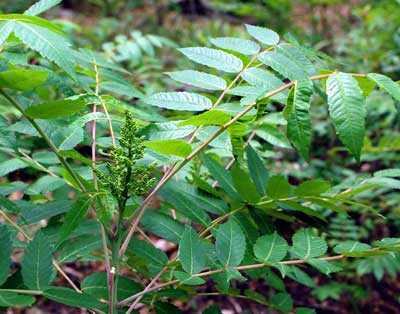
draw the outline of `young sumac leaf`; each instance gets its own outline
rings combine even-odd
[[[256,39],[261,42],[267,45],[274,45],[278,44],[279,40],[280,40],[279,35],[275,32],[267,28],[245,24],[246,28],[249,34]]]
[[[181,239],[179,243],[179,258],[181,263],[184,270],[191,275],[199,273],[205,266],[206,260],[206,256],[203,244],[200,240],[198,235],[193,228],[187,225]]]
[[[0,287],[7,279],[9,274],[11,261],[12,249],[13,249],[12,244],[11,235],[6,225],[0,225]]]
[[[362,92],[358,85],[357,81],[349,74],[343,73],[335,73],[328,78],[327,83],[326,90],[328,98],[329,111],[337,132],[341,141],[356,159],[358,162],[360,159],[360,155],[364,140],[365,128],[365,119],[366,111]]]
[[[216,240],[216,247],[217,257],[224,267],[233,267],[239,265],[243,259],[246,247],[246,242],[244,234],[240,226],[233,220],[229,219],[226,223],[222,224],[217,231]]]
[[[259,52],[260,48],[260,46],[256,43],[250,40],[238,38],[228,37],[220,37],[218,38],[214,38],[210,39],[211,43],[220,48],[237,52],[246,55],[253,55]]]
[[[282,237],[275,231],[272,235],[265,235],[258,238],[254,246],[254,253],[256,257],[265,263],[275,263],[280,261],[286,256],[288,249],[288,244],[286,240]]]
[[[312,233],[314,232],[310,229],[306,229],[302,228],[294,234],[292,238],[293,244],[293,253],[299,258],[306,260],[313,258],[318,257],[325,254],[327,250],[327,246],[326,241]]]
[[[25,250],[22,262],[22,275],[25,285],[29,288],[33,290],[37,290],[41,291],[48,287],[50,282],[53,277],[52,257],[51,253],[52,253],[51,247],[49,242],[45,235],[40,231],[38,231],[35,236],[33,240],[31,240]]]
[[[192,47],[188,48],[181,48],[177,50],[182,53],[188,58],[197,63],[230,73],[236,73],[242,70],[243,64],[241,60],[231,54],[215,49],[203,47]]]

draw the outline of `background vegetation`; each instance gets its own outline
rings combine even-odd
[[[157,166],[176,162],[170,157],[154,152],[146,155],[138,137],[143,136],[148,140],[159,140],[163,122],[190,118],[187,112],[162,110],[137,100],[164,91],[194,91],[192,87],[172,81],[170,72],[193,68],[193,63],[175,49],[181,47],[212,46],[210,38],[219,37],[248,38],[244,24],[263,26],[276,31],[289,42],[300,42],[321,59],[320,74],[332,67],[348,73],[383,73],[396,82],[400,80],[400,2],[392,0],[368,1],[315,0],[311,1],[267,0],[230,1],[218,0],[147,1],[99,0],[64,0],[60,5],[45,13],[44,17],[53,21],[66,35],[69,42],[82,53],[79,64],[80,85],[64,84],[65,73],[54,72],[46,86],[39,86],[34,93],[16,93],[12,95],[25,109],[32,104],[90,92],[109,94],[110,112],[97,112],[97,116],[84,116],[83,120],[64,119],[55,125],[43,125],[46,130],[58,129],[50,136],[68,160],[74,159],[73,168],[84,180],[91,180],[91,153],[93,121],[97,119],[97,145],[101,161],[110,162],[114,168],[108,172],[103,162],[98,167],[99,187],[109,190],[114,199],[101,199],[102,205],[126,208],[130,214],[141,202],[141,197],[152,185],[151,177],[161,177],[164,170]],[[293,148],[284,131],[287,123],[280,114],[284,104],[275,103],[268,118],[260,120],[256,133],[247,132],[246,138],[262,160],[266,172],[282,186],[297,186],[306,180],[317,179],[329,181],[337,193],[346,193],[355,199],[341,206],[350,214],[346,217],[334,213],[321,202],[315,207],[322,218],[299,214],[302,209],[293,204],[279,204],[290,213],[287,217],[271,217],[263,215],[237,216],[244,224],[243,229],[262,220],[263,228],[255,229],[256,236],[270,234],[275,229],[288,240],[302,227],[311,227],[332,247],[348,240],[370,244],[383,238],[400,238],[400,169],[400,102],[372,85],[366,99],[366,132],[360,163],[343,147],[329,118],[325,95],[321,84],[320,93],[315,95],[311,112],[313,132],[309,161]],[[309,267],[298,267],[299,271],[282,277],[280,272],[268,269],[262,274],[246,273],[246,281],[232,281],[231,289],[216,288],[211,279],[199,287],[165,290],[164,295],[144,297],[141,313],[154,310],[158,313],[200,313],[209,306],[215,305],[227,313],[290,313],[291,309],[312,308],[318,313],[400,313],[399,285],[400,257],[395,251],[388,255],[339,260],[336,265],[344,270],[338,273]],[[69,178],[43,139],[38,137],[16,109],[11,107],[4,94],[1,98],[0,141],[0,206],[5,210],[0,223],[10,226],[9,219],[20,224],[34,235],[39,228],[52,243],[62,245],[57,259],[75,284],[92,274],[106,271],[107,265],[101,255],[102,250],[99,227],[91,215],[61,242],[59,238],[65,213],[73,200],[81,205],[88,201],[59,178]],[[212,174],[212,159],[224,166],[231,160],[232,152],[226,149],[228,137],[215,142],[206,153],[211,157],[208,166],[204,156],[196,159],[177,176],[181,185],[179,190],[173,183],[151,203],[151,207],[174,219],[186,218],[179,212],[180,201],[170,196],[185,192],[193,196],[193,186],[204,190],[202,196],[217,196],[234,209],[237,203],[227,189],[216,195],[202,183],[221,179]],[[18,67],[29,64],[36,70],[54,67],[49,60],[12,37],[1,52],[0,71],[9,70],[8,61]],[[162,260],[166,257],[173,259],[178,253],[177,239],[157,230],[156,216],[145,219],[138,238],[153,244],[148,250]],[[136,270],[122,274],[146,284],[157,274],[157,269],[147,269],[148,259],[135,255],[134,250],[143,250],[143,242],[135,242],[126,264]],[[74,309],[38,295],[37,303],[27,307],[12,306],[0,308],[5,313],[71,313]],[[21,253],[27,245],[21,231],[10,228],[12,235],[18,234],[11,266],[13,274],[0,288],[21,288]],[[113,138],[106,115],[110,114],[117,139],[128,133],[124,149],[141,159],[144,153],[146,167],[141,163],[117,164],[125,156],[123,152],[108,150]],[[128,199],[116,184],[127,167],[143,178],[137,186],[130,186],[133,197]],[[4,14],[23,12],[36,1],[20,0],[2,0],[0,10]],[[386,179],[373,188],[364,190],[365,182],[374,173]],[[214,126],[208,126],[197,138],[203,141],[212,133]],[[64,276],[57,276],[55,286],[69,286]],[[17,201],[18,213],[9,207],[7,200]],[[129,109],[135,122],[124,116],[125,109]],[[100,69],[93,68],[90,58],[96,59]],[[391,174],[379,172],[386,169],[396,169]],[[214,211],[210,215],[214,220],[221,213]],[[227,101],[235,101],[237,95],[230,95]],[[229,274],[236,279],[242,279],[236,274]],[[206,313],[219,313],[212,308]],[[172,279],[170,272],[163,279]]]

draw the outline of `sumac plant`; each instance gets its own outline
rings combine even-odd
[[[88,49],[74,49],[64,36],[61,26],[37,16],[61,1],[41,0],[22,14],[0,15],[0,104],[2,109],[0,146],[2,159],[0,173],[5,177],[0,186],[1,225],[0,230],[0,307],[30,307],[38,300],[48,299],[71,307],[84,308],[91,313],[136,313],[140,307],[158,313],[179,313],[185,310],[198,313],[220,313],[220,309],[212,304],[213,294],[248,299],[275,313],[315,313],[315,309],[298,306],[286,289],[282,278],[287,277],[306,286],[314,284],[308,272],[319,272],[328,275],[346,268],[344,260],[395,254],[400,248],[400,238],[383,238],[367,244],[350,240],[332,244],[324,226],[334,217],[360,213],[382,220],[381,210],[359,201],[358,194],[399,187],[399,169],[388,169],[353,180],[333,183],[317,178],[297,182],[289,181],[282,171],[266,168],[274,150],[282,156],[295,147],[305,167],[312,161],[311,150],[313,122],[310,113],[311,104],[327,107],[330,121],[347,152],[339,155],[358,167],[364,143],[366,110],[364,100],[373,89],[380,88],[400,102],[400,86],[382,74],[346,73],[327,69],[333,60],[320,52],[301,45],[289,35],[282,39],[271,29],[247,25],[248,38],[215,38],[210,40],[213,47],[193,47],[177,49],[182,56],[198,64],[200,68],[165,73],[172,79],[183,84],[186,91],[161,92],[147,96],[128,81],[133,75],[100,54]],[[208,297],[210,308],[189,309],[198,292]],[[267,294],[246,288],[246,281],[254,279],[269,287]],[[71,268],[85,269],[81,279]],[[155,242],[169,245],[155,247]]]

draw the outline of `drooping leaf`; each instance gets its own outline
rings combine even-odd
[[[265,235],[258,238],[254,246],[254,255],[264,263],[275,263],[280,261],[286,256],[288,249],[288,245],[285,239],[282,237],[275,231],[272,235]]]
[[[191,47],[189,48],[181,48],[177,50],[182,53],[188,58],[197,63],[230,73],[236,73],[242,70],[243,66],[242,61],[238,58],[228,53],[215,49],[203,47]]]
[[[25,69],[15,69],[11,70],[0,72],[0,88],[8,88],[17,90],[22,91],[26,91],[31,90],[45,83],[47,79],[49,72],[45,71],[36,71]]]
[[[63,224],[61,229],[59,233],[59,238],[57,244],[57,246],[61,244],[78,226],[80,222],[81,222],[85,215],[88,210],[90,203],[90,198],[86,197],[87,196],[82,196],[77,199],[73,204],[67,213]]]
[[[327,245],[325,241],[321,238],[314,235],[311,229],[306,229],[302,228],[294,234],[292,238],[293,244],[293,253],[299,258],[306,260],[313,258],[318,257],[326,253],[327,249]]]
[[[25,14],[34,16],[39,15],[44,12],[59,4],[63,0],[40,0],[34,4],[27,10],[23,13]]]
[[[39,230],[32,241],[30,241],[24,253],[22,264],[22,275],[25,285],[29,288],[33,290],[44,290],[49,284],[53,276],[52,275],[53,270],[52,265],[52,251],[50,245],[46,236]]]
[[[250,177],[250,174],[242,168],[240,166],[238,163],[235,163],[231,169],[231,173],[234,185],[240,196],[245,200],[252,204],[256,203],[260,200],[260,195],[257,190],[256,186],[253,183]]]
[[[241,199],[240,195],[237,192],[233,184],[232,176],[230,174],[227,170],[216,161],[212,158],[205,154],[202,157],[205,165],[213,176],[218,182],[219,185],[227,194],[236,199]]]
[[[193,228],[187,225],[181,239],[179,243],[179,259],[181,263],[183,268],[187,273],[191,275],[199,273],[205,266],[206,258],[206,253],[203,248],[204,248],[203,244],[200,240],[198,235]]]
[[[337,266],[330,262],[320,259],[311,258],[306,261],[311,265],[316,268],[323,273],[327,275],[342,270],[342,268]]]
[[[251,177],[259,194],[264,197],[265,191],[266,184],[268,180],[268,175],[265,167],[263,161],[251,145],[248,145],[246,150],[247,162],[250,174]]]
[[[145,146],[154,150],[161,153],[169,155],[173,155],[185,158],[186,157],[192,152],[192,148],[191,145],[186,142],[182,140],[169,139],[167,140],[161,140],[145,142],[144,144]]]
[[[0,291],[0,306],[3,307],[30,307],[35,301],[35,297],[30,295],[19,294],[14,292],[6,291]]]
[[[216,240],[216,247],[217,257],[224,267],[234,267],[239,265],[243,259],[246,248],[246,242],[245,237],[241,228],[233,219],[229,219],[226,223],[222,224],[217,231]]]
[[[157,93],[143,100],[148,104],[163,108],[175,110],[190,111],[201,111],[209,109],[212,107],[212,103],[208,98],[194,93],[184,92],[160,92],[162,93]]]
[[[246,29],[250,35],[259,41],[265,44],[270,46],[278,44],[279,40],[280,40],[279,35],[275,32],[267,28],[246,24]]]
[[[194,126],[207,125],[223,125],[229,121],[230,121],[231,117],[231,115],[225,112],[218,110],[210,110],[198,115],[191,117],[190,118],[179,123],[179,126],[194,125]]]
[[[192,70],[183,70],[185,71],[167,72],[165,73],[176,81],[186,84],[192,85],[201,88],[211,90],[224,90],[226,87],[226,81],[218,76],[198,71]]]
[[[295,194],[298,196],[318,196],[327,191],[331,187],[330,183],[324,180],[316,179],[312,180],[306,181],[300,184],[295,190]]]
[[[238,38],[228,37],[220,37],[218,38],[212,38],[210,39],[211,43],[220,48],[237,52],[246,55],[253,55],[259,52],[260,48],[260,46],[256,43],[250,40]]]
[[[50,287],[43,292],[43,296],[47,298],[56,302],[74,307],[83,308],[101,308],[105,305],[97,300],[97,299],[90,295],[82,293],[79,293],[71,289],[63,287]]]
[[[0,225],[0,287],[7,279],[9,274],[11,261],[12,249],[13,249],[12,244],[11,234],[10,233],[5,225]]]
[[[362,93],[356,81],[351,75],[344,73],[337,73],[330,76],[327,81],[327,90],[329,110],[330,114],[340,139],[343,143],[357,160],[360,160],[360,155],[364,140],[365,128],[365,106]]]
[[[266,188],[266,195],[273,199],[281,199],[285,198],[289,196],[291,191],[291,187],[286,177],[280,176],[273,176],[269,178]]]
[[[66,99],[62,100],[56,100],[43,103],[29,107],[25,110],[26,114],[33,118],[44,119],[53,119],[70,115],[74,114],[78,112],[84,108],[87,104],[87,102],[81,99]]]
[[[312,93],[312,83],[308,80],[301,80],[296,82],[288,98],[288,102],[292,102],[292,105],[288,105],[292,108],[288,114],[287,134],[289,139],[300,153],[303,158],[308,161],[309,159],[309,150],[311,143],[311,136],[312,128],[309,110],[309,104]]]
[[[400,86],[397,84],[390,78],[381,74],[373,73],[371,73],[366,76],[371,80],[374,81],[377,85],[388,93],[395,99],[400,102]]]

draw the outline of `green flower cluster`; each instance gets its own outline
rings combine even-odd
[[[154,168],[155,164],[145,165],[146,164],[138,165],[137,161],[143,158],[144,154],[144,144],[143,146],[144,137],[139,137],[136,135],[138,128],[131,113],[125,112],[125,120],[120,132],[119,147],[112,146],[110,153],[112,161],[105,163],[109,174],[105,174],[96,168],[96,174],[103,185],[107,187],[118,202],[120,210],[123,210],[129,197],[133,195],[139,196],[145,194],[155,182],[155,178],[150,178],[150,173]]]

